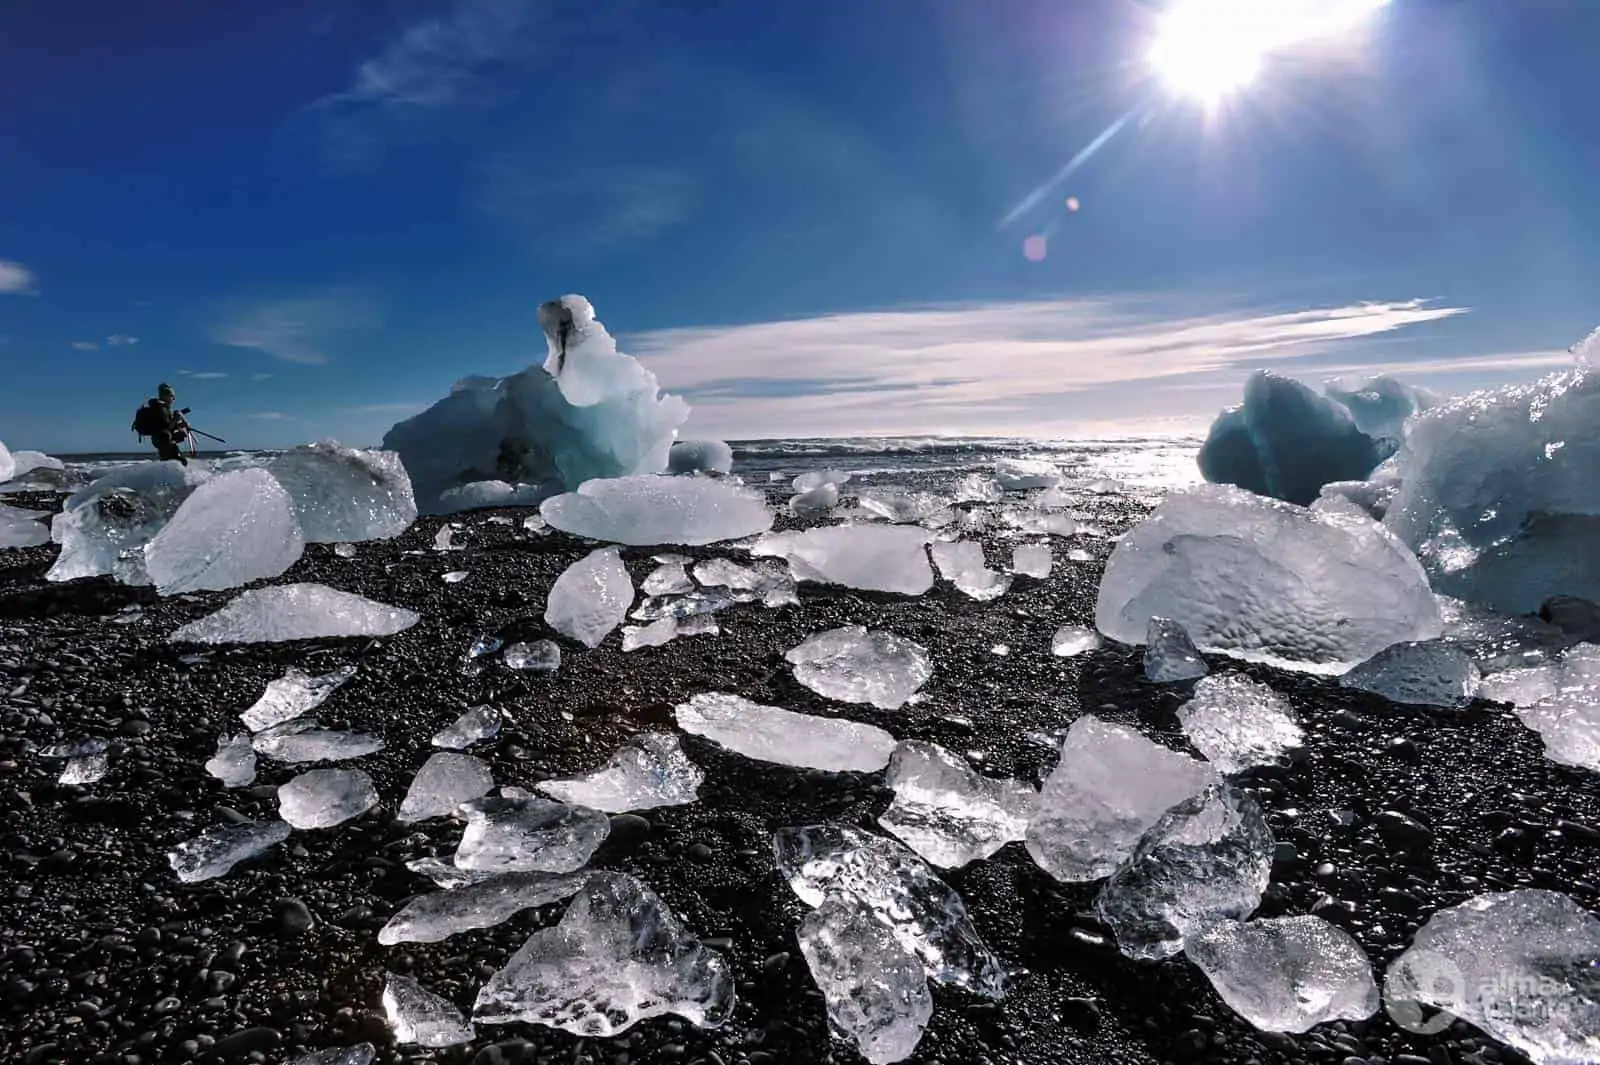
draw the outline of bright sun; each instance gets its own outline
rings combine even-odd
[[[1346,30],[1390,0],[1175,0],[1161,19],[1159,31],[1148,57],[1153,70],[1175,91],[1211,106],[1251,84],[1261,71],[1265,58],[1279,48]]]

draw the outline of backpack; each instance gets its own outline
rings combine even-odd
[[[132,429],[141,437],[157,435],[168,430],[167,419],[152,404],[145,404],[138,408],[132,423]]]

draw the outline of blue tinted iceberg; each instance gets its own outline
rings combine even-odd
[[[1406,422],[1411,416],[1437,405],[1439,397],[1430,391],[1406,384],[1386,375],[1376,375],[1360,379],[1338,379],[1324,384],[1324,395],[1347,408],[1359,431],[1375,439],[1397,442],[1403,440]]]
[[[669,451],[668,472],[674,474],[705,472],[731,474],[734,458],[732,448],[722,440],[688,440],[674,443]]]

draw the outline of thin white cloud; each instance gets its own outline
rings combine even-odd
[[[98,350],[100,344],[90,341],[74,341],[70,343],[73,348],[82,351],[91,351]]]
[[[337,288],[310,295],[240,302],[223,309],[208,332],[212,340],[226,345],[257,350],[284,361],[309,365],[321,365],[329,361],[331,351],[345,334],[371,325],[376,319],[376,306],[368,293],[352,288]]]
[[[257,372],[250,377],[253,382],[260,382],[272,379],[275,374],[263,372]]]
[[[105,343],[109,346],[115,347],[120,346],[130,346],[138,343],[138,337],[121,334],[114,334],[105,338]]]
[[[344,413],[415,413],[424,410],[430,404],[422,402],[388,402],[357,405],[341,408]]]
[[[255,412],[248,415],[249,418],[260,420],[281,421],[296,420],[293,416],[283,412],[275,411],[265,411],[261,412]]]
[[[31,270],[20,263],[6,260],[0,260],[0,294],[23,295],[36,294],[35,278]]]
[[[510,155],[500,157],[486,168],[478,196],[479,207],[502,228],[522,233],[529,244],[538,248],[560,247],[565,255],[577,250],[599,250],[649,240],[689,220],[699,198],[696,183],[687,175],[671,168],[648,166],[589,168],[552,176],[547,157]]]
[[[197,380],[210,380],[223,379],[229,376],[226,372],[210,371],[205,372],[194,372],[186,374],[192,379]]]

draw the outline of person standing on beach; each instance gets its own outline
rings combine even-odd
[[[175,392],[168,383],[160,383],[157,395],[146,402],[136,414],[132,428],[141,437],[149,436],[161,460],[175,460],[187,466],[187,458],[183,455],[180,445],[188,437],[188,426],[184,415],[187,410],[174,410]]]

